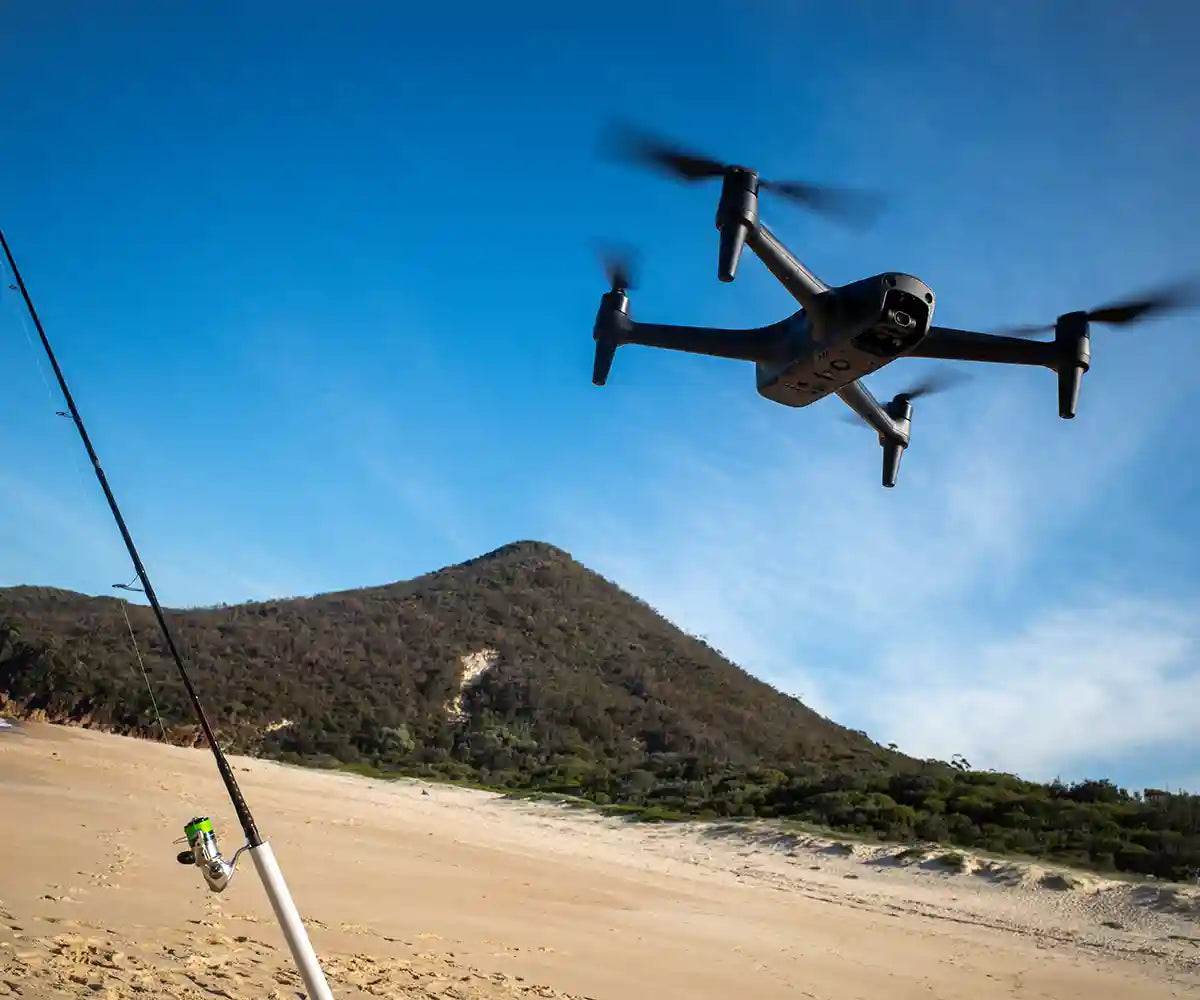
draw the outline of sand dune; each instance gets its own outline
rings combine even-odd
[[[557,998],[890,998],[1158,998],[1200,996],[1200,906],[1194,889],[1081,876],[1051,868],[964,856],[961,873],[948,870],[940,851],[869,846],[737,825],[654,826],[626,824],[578,810],[417,782],[380,782],[236,757],[237,775],[293,890],[336,997]],[[244,865],[223,895],[209,894],[197,872],[174,861],[183,824],[195,814],[212,815],[227,856],[239,845],[238,831],[208,753],[44,724],[0,732],[0,997],[295,998],[302,989],[252,866]]]

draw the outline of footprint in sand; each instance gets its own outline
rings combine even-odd
[[[285,968],[281,968],[274,971],[274,981],[285,986],[296,986],[301,985],[301,981],[297,973]]]
[[[241,952],[242,949],[233,947],[235,944],[235,939],[226,935],[218,934],[210,934],[205,939],[205,943],[214,946],[220,946],[229,948],[235,953]]]
[[[60,925],[64,927],[77,927],[81,926],[79,921],[72,919],[55,916],[35,916],[35,919],[53,925]]]

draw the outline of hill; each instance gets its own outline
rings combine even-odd
[[[688,815],[795,818],[871,835],[928,839],[1179,877],[1200,864],[1200,797],[1167,795],[1146,802],[1104,781],[1046,786],[905,757],[831,721],[752,676],[559,549],[539,542],[518,542],[470,561],[404,582],[311,597],[169,612],[172,626],[222,740],[229,748],[301,763],[449,777],[507,789],[564,792],[654,818]],[[42,587],[0,589],[0,710],[149,737],[157,733],[152,701],[137,664],[119,600]],[[126,606],[169,739],[191,743],[200,737],[148,607]]]

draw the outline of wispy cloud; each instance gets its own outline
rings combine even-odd
[[[7,542],[6,550],[14,554],[17,548],[28,549],[36,546],[43,539],[51,543],[55,550],[68,549],[78,558],[99,562],[113,562],[122,556],[128,559],[115,526],[110,533],[103,531],[97,518],[100,512],[92,505],[67,498],[52,490],[34,483],[31,479],[0,467],[0,507],[3,511],[3,532]],[[2,569],[5,577],[16,568],[12,564]]]
[[[7,555],[0,567],[0,586],[34,583],[66,587],[88,593],[108,594],[112,583],[132,582],[136,574],[119,532],[102,498],[92,500],[68,490],[56,491],[48,484],[0,467],[0,545]],[[170,608],[272,598],[307,591],[305,574],[275,555],[243,542],[210,538],[182,542],[147,531],[134,538],[160,600]]]
[[[320,442],[330,449],[329,473],[338,477],[346,498],[356,492],[352,482],[362,480],[358,498],[377,515],[393,503],[400,506],[395,517],[406,525],[416,521],[424,536],[435,536],[463,556],[474,554],[470,549],[479,532],[470,492],[428,457],[431,436],[427,424],[434,421],[428,413],[411,412],[405,424],[395,398],[436,370],[426,342],[418,338],[405,339],[406,371],[383,376],[383,389],[379,372],[345,358],[329,357],[317,338],[302,331],[298,337],[288,330],[262,330],[247,338],[246,364],[261,378],[285,411],[308,414],[307,432],[320,427]],[[280,363],[279,344],[289,343],[284,363]],[[347,520],[354,521],[358,512],[350,511]],[[392,531],[377,534],[406,534]]]
[[[714,456],[699,453],[682,439],[659,440],[646,460],[662,468],[661,478],[641,491],[639,515],[594,518],[576,495],[557,498],[554,516],[575,553],[765,679],[804,698],[814,709],[922,756],[965,753],[977,766],[1013,769],[1041,777],[1085,767],[1093,760],[1177,745],[1195,729],[1182,706],[1200,704],[1200,647],[1196,644],[1200,593],[1169,593],[1154,601],[1137,592],[1138,583],[1112,565],[1104,581],[1080,581],[1073,567],[1083,556],[1062,534],[1088,523],[1089,512],[1130,463],[1176,399],[1189,390],[1185,379],[1159,381],[1157,394],[1134,399],[1103,396],[1093,383],[1086,413],[1068,425],[1055,417],[1052,375],[1037,379],[990,377],[968,395],[921,403],[897,490],[879,488],[879,447],[872,433],[834,424],[841,404],[834,399],[798,414],[748,405],[744,397],[716,400],[739,447]],[[1146,372],[1122,372],[1147,386]]]
[[[388,456],[388,450],[359,443],[351,453],[374,485],[383,489],[389,497],[402,504],[409,516],[447,542],[458,552],[470,553],[472,544],[472,518],[462,505],[460,496],[442,478],[412,459],[398,461]]]
[[[978,766],[997,766],[1042,779],[1088,767],[1098,756],[1111,760],[1177,745],[1200,748],[1194,710],[1200,701],[1200,601],[1151,602],[1127,595],[1100,594],[1033,614],[1013,630],[987,637],[948,627],[922,643],[909,637],[893,648],[881,649],[873,670],[877,698],[866,707],[876,726],[911,752],[924,756],[960,752]]]

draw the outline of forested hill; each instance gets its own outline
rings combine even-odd
[[[267,741],[270,749],[308,756],[326,754],[344,761],[406,759],[379,746],[384,731],[405,727],[417,759],[433,763],[457,760],[488,771],[524,770],[559,758],[627,764],[661,752],[744,766],[805,760],[881,766],[892,756],[862,736],[836,725],[736,667],[700,640],[687,636],[650,608],[552,546],[522,541],[465,563],[401,583],[294,599],[168,613],[210,712],[237,738],[286,719],[292,722]],[[153,717],[118,599],[21,586],[0,591],[0,619],[18,628],[22,640],[41,651],[3,674],[10,697],[54,717],[149,733]],[[162,711],[171,721],[190,722],[191,716],[149,608],[127,605]],[[493,664],[464,693],[465,724],[455,724],[447,706],[459,695],[465,656]]]
[[[463,778],[498,787],[564,791],[660,817],[675,815],[794,817],[891,837],[919,837],[1178,876],[1200,861],[1200,798],[1166,795],[1145,803],[1104,782],[1049,787],[906,757],[820,716],[745,672],[561,550],[538,542],[518,542],[473,560],[405,582],[305,598],[168,612],[200,692],[228,748],[301,762]],[[41,587],[0,588],[0,711],[150,737],[158,731],[118,599]],[[170,739],[195,741],[192,715],[149,608],[126,605]]]

